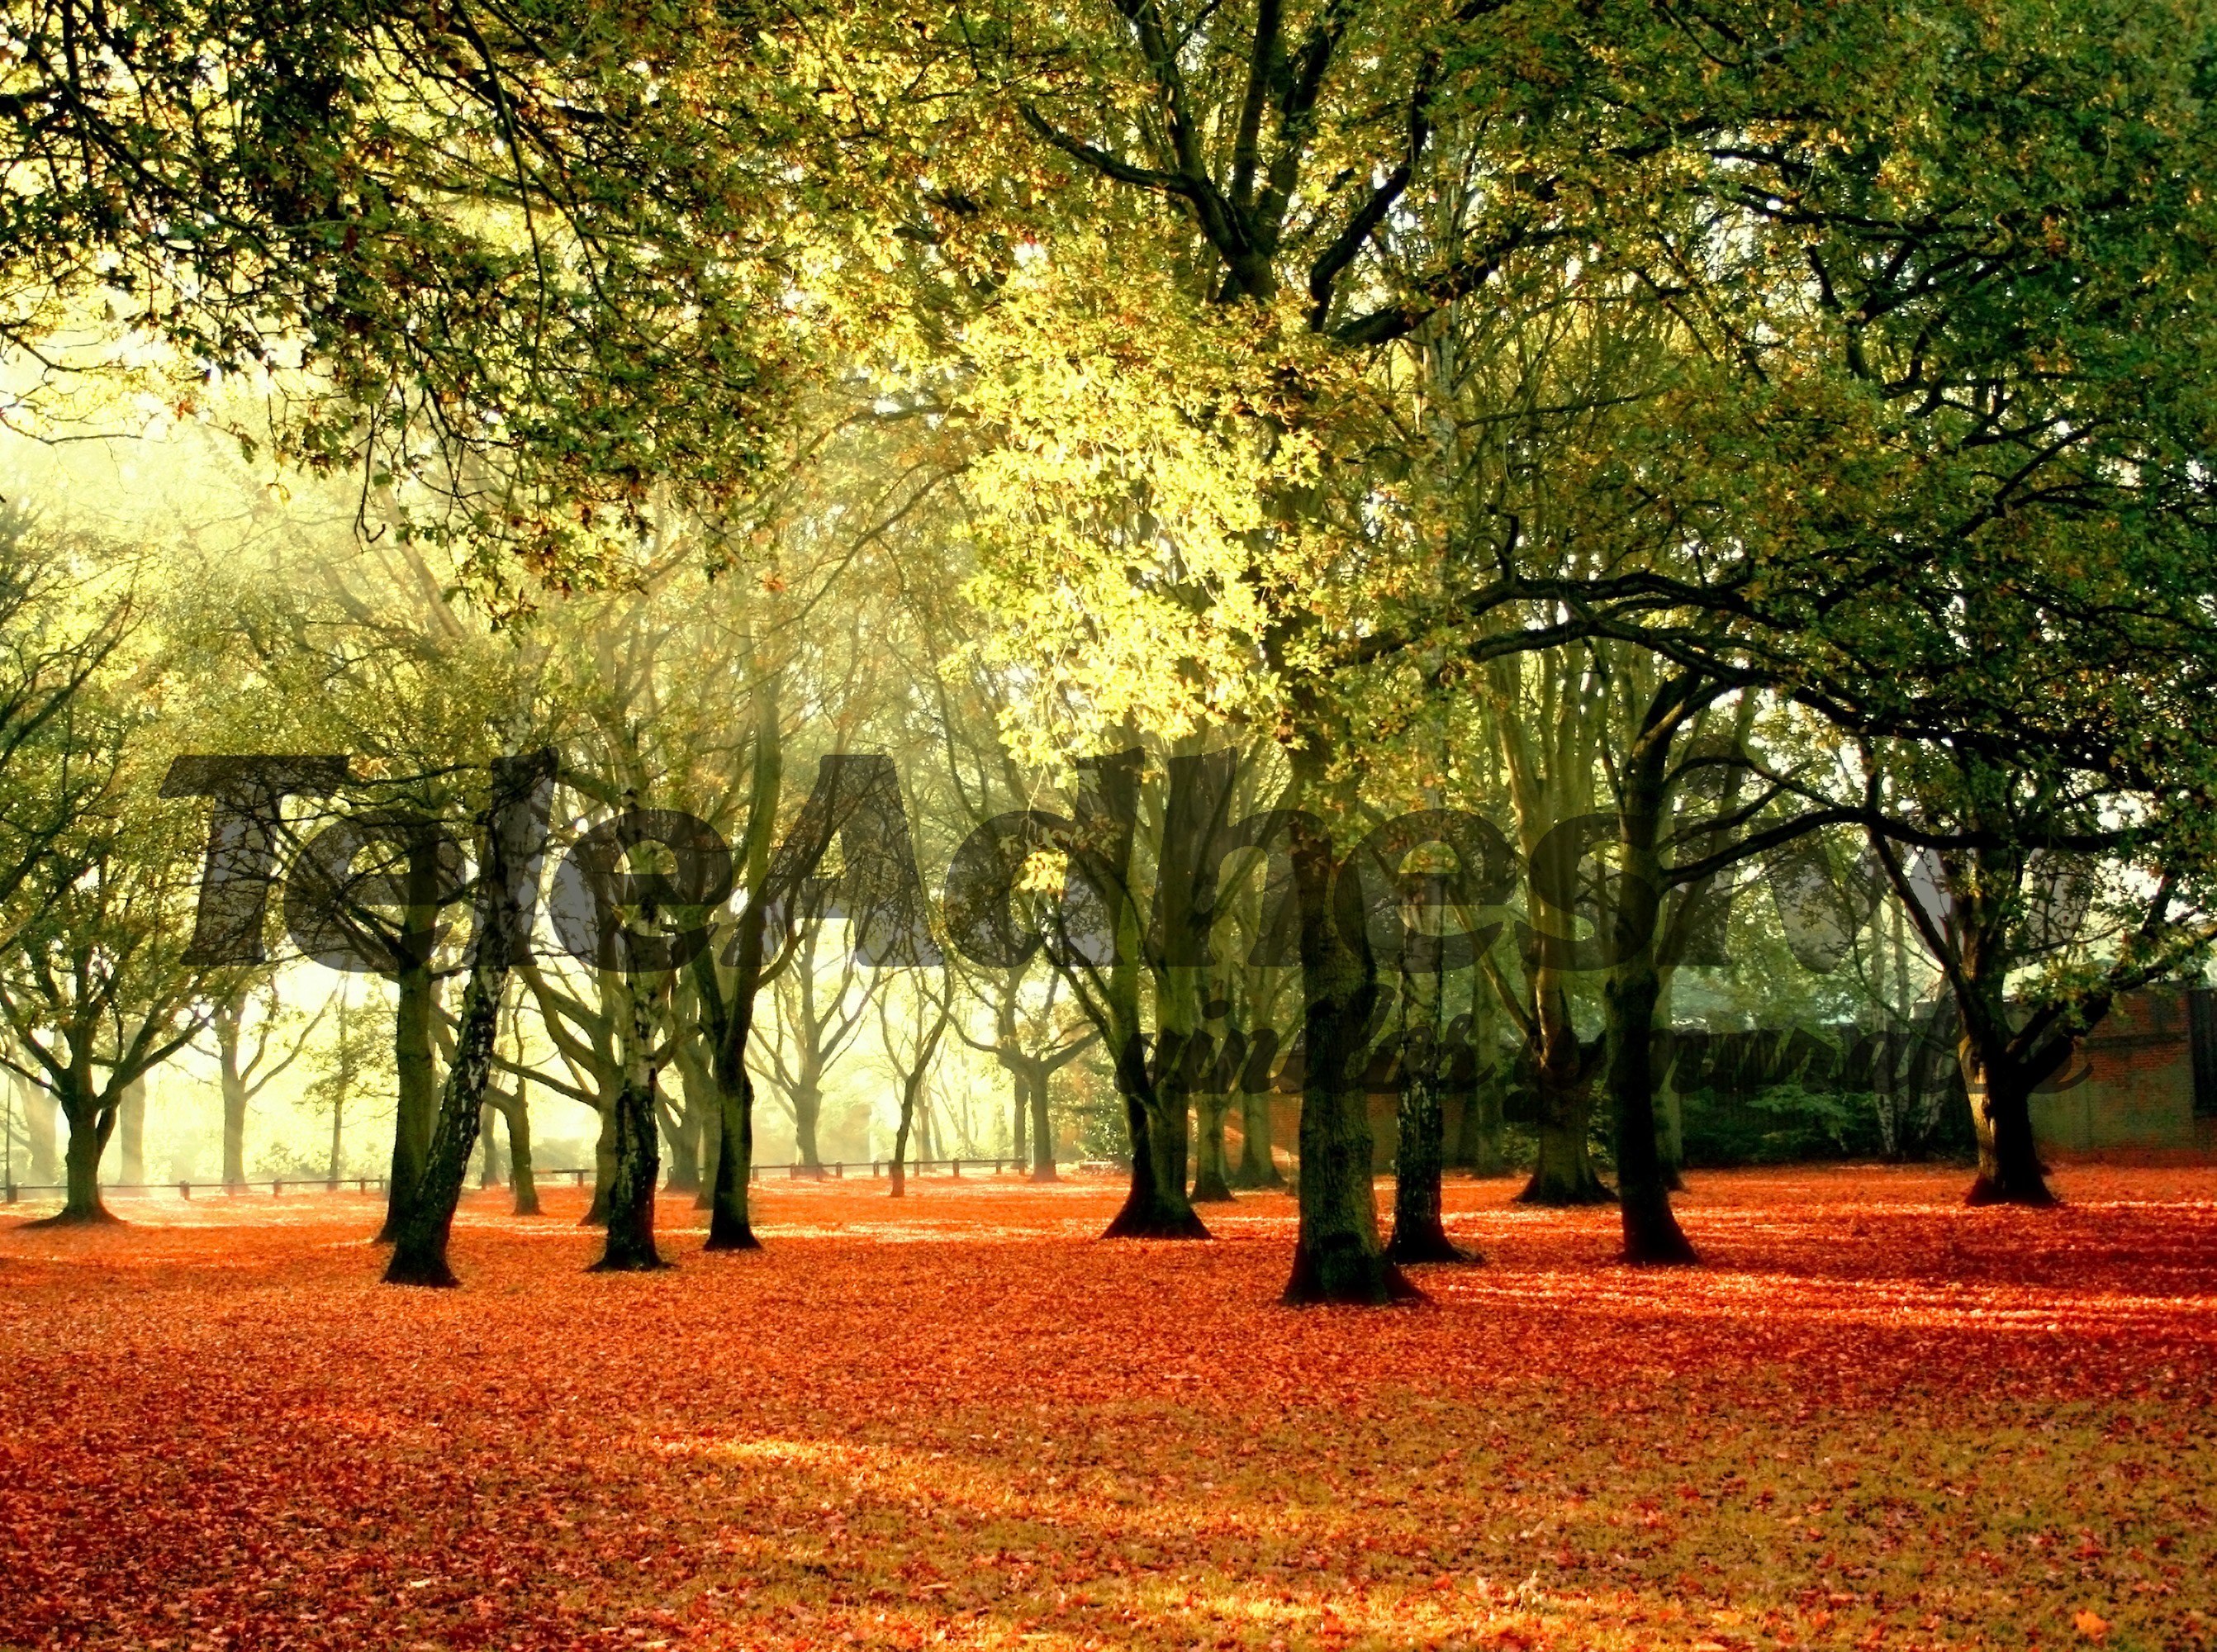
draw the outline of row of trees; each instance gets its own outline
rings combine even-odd
[[[161,28],[62,0],[28,17],[1,118],[45,191],[4,225],[22,348],[47,348],[106,304],[195,378],[251,369],[285,398],[205,402],[209,419],[356,481],[356,552],[267,579],[197,570],[156,617],[72,586],[73,628],[20,664],[32,725],[6,777],[65,824],[23,841],[9,1020],[77,1129],[241,982],[145,913],[175,909],[195,809],[152,807],[156,760],[181,748],[349,755],[253,826],[327,885],[293,936],[365,958],[397,983],[393,1279],[444,1281],[444,1235],[495,1077],[540,1070],[501,1046],[503,1007],[528,996],[542,1036],[609,1097],[608,1266],[651,1266],[661,1069],[679,1065],[718,1248],[744,1246],[757,1001],[781,974],[814,991],[811,903],[837,897],[936,953],[997,959],[881,997],[884,1039],[920,1074],[954,1036],[989,1045],[1035,1096],[1059,1059],[1103,1062],[1124,1113],[1134,1180],[1115,1232],[1198,1233],[1187,1160],[1198,1106],[1201,1189],[1226,1180],[1215,1102],[1180,1057],[1205,1022],[1300,1045],[1300,1229],[1288,1298],[1382,1302],[1411,1292],[1376,1226],[1367,1073],[1379,1040],[1491,1025],[1541,1119],[1532,1199],[1599,1199],[1589,1115],[1605,1100],[1629,1259],[1683,1263],[1653,1034],[1712,984],[1718,933],[1853,958],[1862,990],[1899,1020],[1920,1018],[1909,944],[1949,1007],[1981,1154],[1974,1198],[2044,1202],[2029,1101],[2123,990],[2195,967],[2210,941],[2212,607],[2208,20],[2184,4],[1774,7],[1102,5],[643,22],[537,8],[312,8],[282,41],[182,3]],[[574,971],[532,955],[533,820],[550,810],[582,903],[620,914],[637,939]],[[1405,1061],[1395,1248],[1438,1255],[1436,1076]],[[934,909],[873,829],[900,800],[926,866],[983,841],[1018,891],[997,913]],[[600,824],[630,806],[685,810],[728,845],[730,878],[641,830]],[[166,721],[154,678],[195,648],[247,687]],[[111,725],[90,773],[43,705],[49,700]],[[1755,868],[1806,893],[1767,925],[1735,891]],[[174,955],[175,999],[102,992]],[[68,46],[82,37],[129,71],[130,93]],[[952,948],[950,924],[1008,945]]]

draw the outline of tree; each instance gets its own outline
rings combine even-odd
[[[265,980],[213,1007],[208,1022],[216,1037],[219,1077],[223,1108],[223,1180],[227,1189],[242,1189],[246,1180],[244,1149],[245,1114],[250,1102],[298,1060],[323,1014],[323,1010],[299,1028],[288,1048],[279,1057],[275,1040],[282,1014],[273,981]],[[250,1036],[247,1023],[250,1007],[259,1008]],[[333,1148],[331,1178],[336,1180],[337,1153]],[[334,1109],[334,1141],[337,1137],[337,1103]]]
[[[144,794],[128,795],[131,807],[57,842],[25,881],[38,903],[39,916],[20,928],[0,965],[0,1011],[12,1038],[11,1065],[52,1094],[68,1127],[65,1204],[52,1223],[81,1224],[113,1221],[98,1195],[98,1168],[126,1099],[147,1073],[192,1041],[203,1026],[199,1008],[210,987],[229,990],[211,971],[184,961],[192,928],[192,824]],[[70,721],[77,739],[88,739],[83,715]],[[111,724],[102,734],[111,741],[121,733]]]
[[[47,369],[46,403],[89,367],[123,378],[120,346],[135,332],[167,348],[167,362],[148,373],[164,397],[225,414],[207,382],[267,371],[277,383],[275,428],[238,428],[309,468],[415,478],[426,491],[423,531],[575,564],[620,543],[639,520],[648,482],[707,500],[729,496],[769,446],[805,346],[780,305],[815,185],[794,174],[792,150],[815,112],[808,90],[823,67],[799,18],[624,16],[547,4],[398,7],[313,0],[276,15],[257,7],[172,0],[119,9],[95,0],[43,0],[13,16],[14,57],[0,110],[0,149],[12,174],[40,181],[0,226],[8,293],[0,336]]]

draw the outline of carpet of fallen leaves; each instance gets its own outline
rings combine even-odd
[[[690,1200],[664,1199],[667,1273],[593,1277],[579,1193],[554,1191],[540,1219],[512,1218],[500,1193],[472,1195],[453,1248],[466,1288],[442,1294],[381,1287],[372,1202],[348,1194],[124,1204],[131,1226],[85,1233],[0,1226],[0,1644],[213,1648],[979,1646],[1677,1648],[2217,1643],[2217,1171],[2082,1168],[2059,1176],[2068,1206],[2050,1213],[1964,1210],[1960,1171],[1853,1168],[1699,1176],[1682,1210],[1709,1264],[1698,1273],[1634,1273],[1611,1263],[1613,1214],[1518,1210],[1509,1181],[1450,1184],[1451,1230],[1485,1254],[1482,1267],[1423,1270],[1430,1304],[1380,1311],[1279,1309],[1294,1211],[1280,1194],[1208,1212],[1215,1243],[1096,1242],[1118,1193],[1106,1180],[923,1180],[899,1203],[868,1181],[763,1187],[761,1254],[705,1257]]]

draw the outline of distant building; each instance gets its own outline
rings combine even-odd
[[[2163,988],[2124,996],[2085,1044],[2071,1067],[2036,1094],[2032,1107],[2035,1133],[2043,1152],[2059,1158],[2109,1158],[2151,1162],[2217,1160],[2217,993],[2206,989]]]

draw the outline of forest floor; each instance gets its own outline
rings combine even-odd
[[[1106,1180],[923,1180],[898,1204],[880,1183],[765,1184],[756,1201],[763,1253],[706,1257],[689,1199],[662,1201],[667,1273],[593,1277],[579,1193],[554,1191],[540,1219],[512,1218],[499,1192],[471,1195],[453,1246],[460,1291],[381,1288],[372,1202],[350,1194],[118,1202],[129,1227],[61,1232],[0,1224],[0,1646],[497,1648],[839,1645],[1646,1648],[2217,1645],[2217,1170],[2065,1169],[2056,1212],[1964,1210],[1961,1171],[1856,1168],[1698,1174],[1682,1207],[1702,1270],[1637,1273],[1612,1264],[1614,1213],[1521,1211],[1510,1181],[1450,1183],[1451,1230],[1485,1254],[1483,1267],[1422,1270],[1430,1305],[1375,1311],[1280,1309],[1294,1214],[1282,1194],[1207,1211],[1216,1243],[1095,1242],[1118,1197]]]

